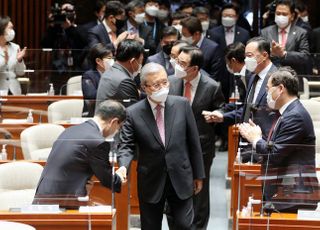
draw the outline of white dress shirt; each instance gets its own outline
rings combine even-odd
[[[196,93],[197,88],[200,80],[200,76],[201,76],[199,72],[197,76],[198,77],[195,77],[191,82],[190,80],[191,88],[191,99],[190,104],[192,104],[194,99],[194,97]],[[185,95],[185,83],[188,81],[184,80],[184,88],[183,95]]]
[[[148,100],[152,110],[155,120],[156,120],[157,111],[156,107],[158,104],[153,102],[153,100],[152,102],[148,96],[147,99]],[[164,114],[165,103],[160,103],[160,104],[162,107],[161,111],[164,123],[165,123],[165,119]]]
[[[255,102],[259,93],[261,86],[266,76],[272,65],[272,63],[271,63],[266,67],[259,73],[258,72],[259,80],[257,82],[254,95],[253,100],[253,102]]]
[[[196,47],[200,48],[204,39],[204,35],[202,34],[200,39],[196,45]]]
[[[278,27],[278,40],[280,45],[282,45],[282,34],[281,33],[282,31],[283,30]],[[286,31],[285,35],[286,39],[285,39],[287,42],[289,32],[290,30],[291,25],[290,23],[288,27],[284,29]]]
[[[230,28],[226,28],[225,26],[224,30],[225,28],[225,37],[226,45],[228,46],[230,44],[234,43],[235,31],[235,26],[234,26]]]

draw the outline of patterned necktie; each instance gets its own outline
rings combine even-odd
[[[159,133],[163,144],[165,144],[165,131],[164,122],[162,114],[162,107],[159,103],[156,107],[156,121]]]
[[[190,103],[192,98],[191,93],[191,86],[192,86],[190,82],[191,81],[187,81],[185,84],[185,88],[183,89],[185,89],[184,93],[184,97],[186,97],[189,101]]]
[[[287,40],[286,34],[286,30],[284,29],[282,29],[281,32],[281,43],[282,47],[285,47]]]
[[[256,88],[257,83],[259,79],[259,76],[257,75],[255,75],[253,82],[248,95],[246,103],[244,117],[243,122],[248,122],[250,117],[252,107],[253,103],[253,100]]]

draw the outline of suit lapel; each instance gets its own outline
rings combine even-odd
[[[167,149],[168,144],[169,146],[172,131],[172,127],[173,127],[176,110],[174,104],[169,96],[166,101],[165,106],[165,114],[164,118],[165,124],[165,145]],[[160,135],[159,136],[160,138]]]
[[[256,104],[259,105],[262,99],[266,93],[267,93],[265,89],[266,89],[266,87],[268,80],[270,76],[276,69],[277,68],[273,65],[272,65],[267,74],[262,84],[259,92],[256,99]]]
[[[277,26],[273,26],[271,31],[271,35],[272,39],[278,43],[279,43],[278,31],[278,27]]]
[[[159,144],[163,146],[163,145],[158,129],[153,112],[149,103],[147,99],[145,99],[145,105],[141,114],[140,114],[142,118],[145,122],[146,123],[146,127],[148,127],[155,138]],[[166,120],[164,117],[164,121]]]
[[[226,45],[225,30],[224,26],[221,26],[221,28],[220,32],[223,38],[222,40],[223,44],[221,44],[221,47],[225,47],[228,45]]]
[[[192,105],[192,109],[194,110],[196,106],[198,106],[200,102],[204,97],[205,99],[205,95],[207,90],[206,85],[206,81],[201,73],[200,78],[195,94]]]
[[[294,37],[296,36],[295,26],[293,25],[291,25],[290,30],[287,36],[286,49],[287,50],[292,50],[290,49],[292,44],[293,44]]]
[[[170,89],[169,94],[173,95],[182,96],[183,96],[183,80],[181,79],[177,79],[174,77],[170,83]]]

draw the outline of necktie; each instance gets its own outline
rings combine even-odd
[[[156,121],[159,133],[163,144],[165,144],[165,133],[164,122],[162,114],[162,107],[159,103],[156,107]]]
[[[251,109],[253,104],[253,100],[256,88],[256,85],[259,79],[259,76],[257,75],[255,75],[253,82],[248,95],[245,107],[245,110],[243,122],[248,122],[250,117]]]
[[[190,103],[192,98],[191,93],[191,86],[192,86],[190,82],[191,81],[187,81],[185,84],[184,98],[185,96],[189,101]]]
[[[283,29],[281,31],[281,43],[282,47],[285,47],[287,39],[286,35],[286,31],[287,30]]]
[[[274,131],[276,127],[276,125],[281,115],[279,111],[276,111],[275,114],[272,124],[272,125],[269,131],[267,141],[271,141],[270,140]]]

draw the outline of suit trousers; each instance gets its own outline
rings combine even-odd
[[[171,212],[172,216],[172,224],[169,229],[180,230],[188,230],[193,229],[192,224],[194,217],[193,203],[192,196],[187,199],[183,200],[179,199],[172,185],[169,175],[167,175],[166,183],[162,197],[158,203],[151,203],[143,202],[140,198],[139,201],[140,208],[141,230],[161,230],[162,221],[165,202],[167,202],[170,207]]]

